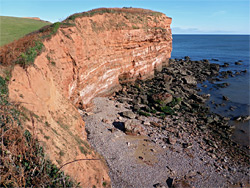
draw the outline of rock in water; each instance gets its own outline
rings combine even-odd
[[[186,84],[195,85],[197,84],[197,82],[195,78],[195,77],[188,75],[190,76],[185,76],[183,79]]]
[[[225,96],[221,97],[224,99],[222,100],[228,101],[229,99],[229,98]]]
[[[210,64],[210,67],[212,70],[219,71],[220,67],[219,64]]]
[[[225,63],[221,66],[224,67],[228,67],[229,65],[229,63]]]

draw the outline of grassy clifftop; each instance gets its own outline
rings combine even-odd
[[[51,24],[48,22],[31,19],[26,18],[10,17],[4,16],[0,16],[0,46],[2,46],[20,38],[29,33],[39,29],[44,26]]]
[[[51,38],[52,35],[56,34],[58,29],[62,27],[68,27],[75,26],[75,19],[81,17],[92,17],[96,15],[102,15],[107,13],[111,14],[115,14],[114,17],[119,15],[123,15],[124,19],[130,24],[128,26],[124,21],[116,22],[116,20],[111,19],[109,22],[104,24],[102,23],[96,24],[98,23],[92,21],[92,27],[93,31],[101,31],[105,29],[129,29],[127,28],[137,29],[142,28],[147,29],[151,22],[158,23],[160,18],[163,14],[163,13],[158,12],[145,9],[135,8],[100,8],[98,9],[94,9],[86,12],[78,13],[74,14],[70,16],[65,20],[61,22],[57,22],[50,25],[46,22],[29,19],[21,18],[13,18],[16,19],[21,19],[18,21],[11,20],[12,17],[0,17],[1,29],[2,29],[0,39],[1,43],[0,44],[0,61],[3,65],[7,65],[19,63],[21,66],[25,67],[29,64],[32,63],[35,58],[42,50],[41,45],[43,40]],[[35,28],[27,25],[26,26],[20,21],[24,19],[27,23],[39,23],[36,30]],[[19,40],[10,43],[4,40],[13,40],[22,34],[16,31],[22,32],[27,34],[23,37],[19,37]],[[165,29],[154,25],[156,24],[151,24],[150,28],[159,29]],[[23,27],[25,28],[21,28],[20,23]],[[30,28],[30,31],[26,30]],[[3,47],[2,44],[6,44]],[[36,50],[39,48],[41,50]],[[5,28],[4,23],[6,26]]]

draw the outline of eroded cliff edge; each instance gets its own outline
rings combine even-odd
[[[170,26],[172,19],[161,13],[142,9],[98,9],[83,13],[73,15],[63,22],[68,23],[68,27],[59,27],[56,33],[49,39],[41,41],[45,47],[40,55],[35,58],[34,65],[23,68],[19,65],[15,65],[12,71],[12,76],[9,82],[9,96],[12,101],[18,102],[27,109],[37,115],[36,123],[27,122],[27,127],[34,131],[39,140],[45,148],[49,158],[59,166],[76,159],[89,158],[98,158],[98,155],[88,146],[84,124],[77,110],[77,107],[87,108],[94,97],[110,95],[119,88],[119,82],[132,81],[136,79],[143,79],[153,76],[154,70],[167,63],[170,57],[172,48],[172,36]],[[63,167],[64,171],[81,183],[84,187],[92,185],[99,187],[103,185],[103,182],[109,183],[108,171],[103,162],[99,161],[81,161],[72,163]]]

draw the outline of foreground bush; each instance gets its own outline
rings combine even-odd
[[[64,175],[64,173],[59,171],[57,167],[50,162],[45,156],[43,149],[39,144],[37,140],[31,134],[28,130],[24,130],[22,123],[28,120],[34,123],[32,114],[28,115],[23,113],[20,106],[9,103],[8,98],[8,91],[6,81],[0,76],[0,123],[1,127],[0,148],[0,187],[73,187],[78,186],[71,181],[69,177]]]

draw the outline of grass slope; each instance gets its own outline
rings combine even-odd
[[[49,24],[51,23],[47,22],[36,20],[31,19],[14,17],[0,16],[0,46],[2,46],[20,38],[29,33],[39,29],[44,26]]]

